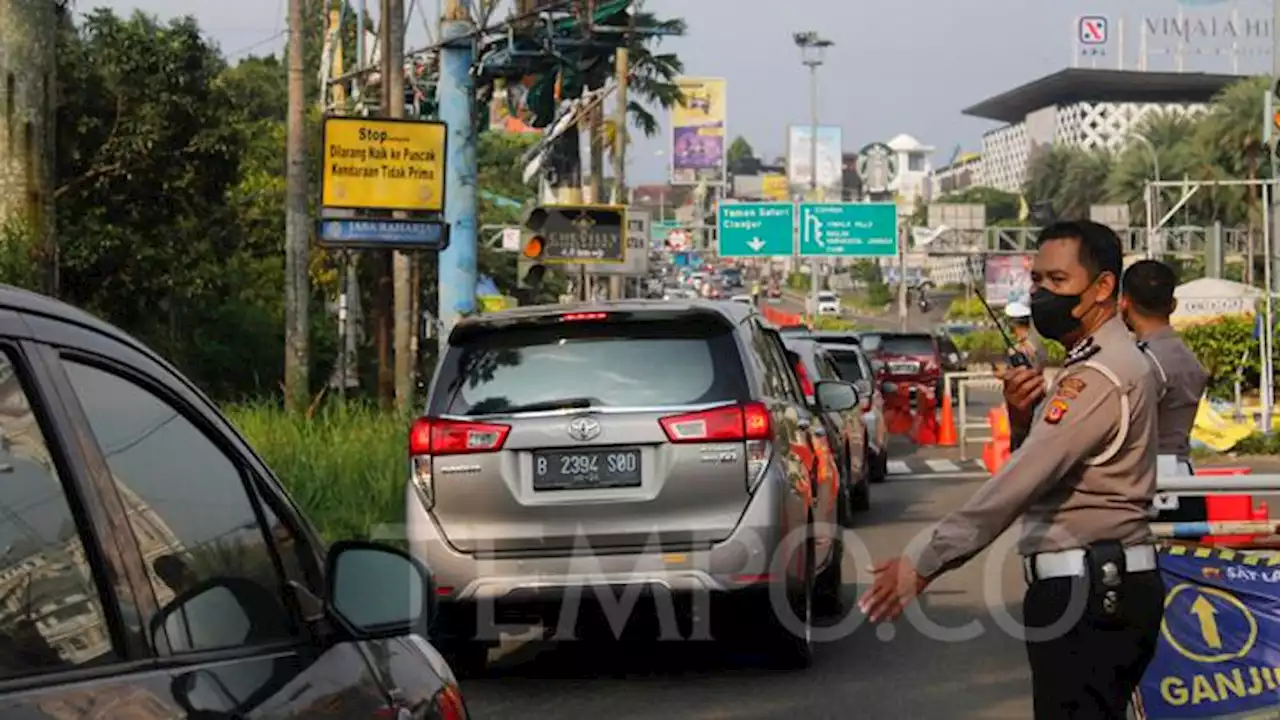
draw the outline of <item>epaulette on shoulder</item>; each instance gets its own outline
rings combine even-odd
[[[1075,364],[1082,362],[1092,357],[1101,351],[1101,347],[1097,345],[1092,336],[1070,349],[1064,362],[1064,367],[1068,367]]]
[[[1259,552],[1241,551],[1203,546],[1190,546],[1182,544],[1159,545],[1159,551],[1170,556],[1191,557],[1198,559],[1215,559],[1252,566],[1258,565],[1269,566],[1275,566],[1280,565],[1280,554],[1269,552]]]

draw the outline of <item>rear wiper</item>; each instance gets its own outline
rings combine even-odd
[[[597,403],[597,399],[588,397],[574,397],[523,404],[513,405],[503,408],[501,413],[535,412],[568,409],[581,409],[590,407]]]

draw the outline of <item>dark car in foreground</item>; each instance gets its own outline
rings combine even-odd
[[[341,541],[327,547],[269,469],[212,402],[158,355],[118,329],[61,302],[0,285],[0,546],[7,548],[0,558],[0,717],[221,718],[257,717],[466,719],[467,713],[452,673],[440,655],[420,637],[432,620],[434,589],[423,565],[401,550],[369,542]]]

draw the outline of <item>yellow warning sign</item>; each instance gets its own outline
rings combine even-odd
[[[354,117],[325,117],[323,130],[322,206],[328,208],[385,211],[442,212],[444,208],[446,125],[432,121],[376,119]]]

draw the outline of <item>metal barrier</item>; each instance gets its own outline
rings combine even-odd
[[[1255,508],[1253,494],[1280,493],[1280,474],[1232,475],[1216,475],[1207,474],[1187,476],[1157,476],[1156,508],[1170,508],[1170,497],[1187,496],[1211,497],[1216,496],[1242,496],[1245,508],[1230,511],[1232,519],[1212,519],[1213,509],[1205,521],[1159,522],[1151,524],[1152,531],[1159,538],[1172,540],[1207,541],[1213,544],[1231,544],[1241,543],[1245,546],[1276,545],[1280,538],[1280,519],[1270,519],[1266,502]],[[1218,543],[1212,542],[1216,536]]]
[[[958,390],[956,426],[957,430],[957,442],[962,460],[968,459],[967,450],[967,442],[980,443],[992,440],[989,430],[990,426],[984,415],[981,419],[970,421],[968,413],[969,406],[968,393],[970,388],[999,391],[1003,389],[1002,383],[992,370],[945,373],[943,382],[945,394],[949,396],[954,382]],[[1044,371],[1046,382],[1052,383],[1059,368],[1048,368]]]

